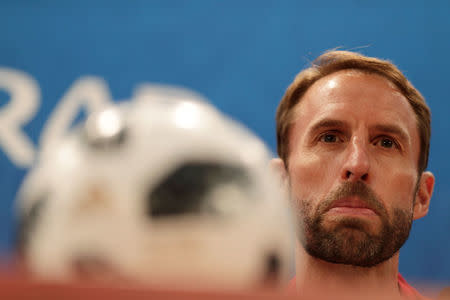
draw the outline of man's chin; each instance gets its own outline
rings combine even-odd
[[[384,215],[379,215],[375,218],[356,217],[343,214],[339,215],[334,214],[322,213],[318,217],[304,218],[303,222],[298,224],[302,234],[299,234],[299,240],[308,254],[312,256],[328,262],[363,267],[371,267],[391,258],[393,254],[397,252],[407,239],[411,225],[412,220],[412,216],[407,212],[396,209],[394,212],[394,221],[392,226]]]
[[[379,242],[375,242],[365,231],[358,228],[345,227],[331,233],[323,233],[322,237],[323,239],[321,244],[308,244],[308,246],[304,249],[312,256],[331,263],[349,265],[363,267],[371,267],[381,262],[373,255],[381,250]]]
[[[358,234],[363,233],[369,235],[376,236],[380,234],[379,224],[375,224],[363,218],[355,217],[351,217],[341,216],[339,217],[327,218],[322,221],[320,225],[321,231],[326,232],[330,234],[336,234],[340,232],[348,233],[353,234]]]

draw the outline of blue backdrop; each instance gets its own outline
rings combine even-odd
[[[4,1],[0,1],[0,122],[0,127],[7,124],[5,111],[18,101],[14,86],[22,81],[22,86],[29,86],[28,102],[19,107],[28,107],[28,113],[19,120],[16,127],[20,130],[8,138],[8,130],[0,128],[0,249],[3,254],[11,253],[13,237],[13,198],[30,162],[39,147],[46,124],[71,89],[85,90],[88,81],[98,90],[105,87],[99,78],[103,78],[108,85],[106,92],[112,100],[129,99],[138,83],[147,82],[180,85],[196,91],[210,99],[219,109],[245,124],[263,139],[275,151],[275,136],[274,115],[279,100],[296,73],[323,51],[340,46],[344,49],[357,50],[365,54],[393,60],[425,96],[433,112],[433,132],[429,169],[435,173],[437,180],[435,192],[428,217],[414,223],[412,234],[400,254],[400,271],[409,279],[450,282],[450,179],[447,135],[450,130],[449,72],[450,68],[450,1],[366,1],[362,0],[318,1],[175,1],[171,0],[151,1]],[[24,143],[29,152],[19,153],[8,151],[14,141]],[[15,74],[18,80],[10,82],[6,79]]]

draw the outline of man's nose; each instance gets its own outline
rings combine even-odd
[[[353,137],[348,147],[348,152],[343,165],[342,174],[342,179],[348,181],[359,181],[357,180],[365,181],[369,180],[369,172],[370,164],[368,152],[368,144],[356,137]]]

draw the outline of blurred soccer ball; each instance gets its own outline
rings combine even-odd
[[[286,280],[291,264],[291,232],[287,210],[268,170],[269,153],[261,141],[240,125],[224,116],[207,103],[181,97],[152,97],[151,93],[130,103],[111,107],[89,117],[82,127],[69,134],[52,150],[43,154],[38,164],[27,177],[20,191],[18,202],[21,223],[20,244],[25,259],[31,271],[38,277],[61,280],[83,278],[103,280],[116,279],[186,288],[247,288],[265,284],[277,285]]]

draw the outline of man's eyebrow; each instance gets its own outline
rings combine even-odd
[[[347,122],[340,120],[326,118],[319,121],[313,125],[312,126],[309,131],[310,132],[315,132],[323,128],[341,128],[346,127],[348,126]]]
[[[388,133],[398,136],[401,139],[405,141],[408,141],[409,139],[409,135],[400,127],[396,125],[392,124],[378,124],[372,127],[377,131]]]
[[[394,124],[377,124],[372,127],[374,130],[395,135],[401,139],[407,141],[409,140],[409,136],[404,129]],[[308,132],[312,133],[324,128],[344,128],[348,126],[348,124],[346,121],[326,118],[319,121],[312,126]]]

